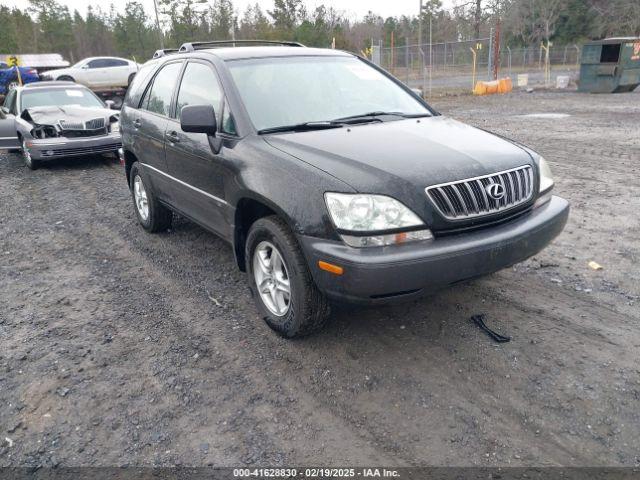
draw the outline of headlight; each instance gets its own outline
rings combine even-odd
[[[120,131],[120,126],[119,122],[114,122],[112,123],[111,124],[111,133],[119,133]]]
[[[328,209],[334,224],[338,229],[352,231],[379,231],[419,226],[424,224],[415,214],[401,203],[393,198],[381,195],[357,194],[325,193],[325,198]]]
[[[418,216],[400,202],[390,197],[381,195],[359,194],[325,193],[325,200],[331,217],[335,226],[340,230],[348,231],[356,235],[341,235],[344,242],[355,247],[360,247],[390,245],[433,238],[431,232],[427,229],[385,234],[384,231],[416,227],[424,225]],[[368,236],[357,235],[358,232],[376,232],[376,235]]]
[[[539,167],[540,181],[539,192],[544,192],[551,189],[554,184],[550,167],[546,161],[543,157],[539,157],[538,163]]]

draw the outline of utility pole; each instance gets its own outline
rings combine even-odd
[[[154,5],[156,21],[156,25],[158,33],[161,49],[164,49],[164,44],[163,35],[160,27],[158,9],[157,0],[154,0]]]

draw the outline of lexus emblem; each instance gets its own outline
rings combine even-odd
[[[490,197],[495,200],[499,200],[503,198],[505,194],[505,188],[501,184],[495,183],[491,183],[485,187],[485,190]]]

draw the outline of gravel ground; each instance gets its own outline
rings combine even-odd
[[[600,95],[537,93],[488,97],[444,97],[433,102],[441,112],[527,143],[549,159],[556,177],[556,191],[572,202],[572,214],[565,232],[540,255],[495,275],[404,305],[371,309],[336,307],[329,327],[315,336],[291,342],[277,337],[264,325],[252,303],[243,275],[236,271],[230,248],[210,233],[180,218],[169,233],[149,236],[137,225],[120,166],[106,158],[65,161],[31,173],[14,153],[0,157],[0,466],[212,465],[364,465],[520,465],[640,466],[640,367],[638,363],[640,304],[640,197],[640,94]],[[514,338],[509,344],[494,344],[468,318],[482,312],[493,328]],[[536,113],[567,113],[565,118],[526,117]],[[605,267],[596,271],[587,266],[591,259]]]

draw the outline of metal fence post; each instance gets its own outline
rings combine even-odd
[[[444,45],[444,70],[446,73],[447,63],[447,43],[445,40]]]
[[[509,76],[511,79],[512,75],[512,57],[511,50],[509,46],[506,47],[506,48],[508,52],[508,66]]]
[[[409,73],[410,69],[409,58],[409,39],[405,37],[405,58],[406,78],[406,84],[409,85],[410,79]]]
[[[493,27],[491,27],[490,32],[489,43],[487,69],[487,79],[490,80],[492,79],[493,61],[493,39],[494,31]]]
[[[475,88],[476,70],[476,59],[477,53],[475,48],[470,48],[470,49],[472,53],[473,60],[472,77],[472,92]]]

